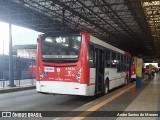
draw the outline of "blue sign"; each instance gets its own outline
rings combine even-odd
[[[48,76],[48,72],[44,72],[44,76]]]

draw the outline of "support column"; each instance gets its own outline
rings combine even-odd
[[[11,23],[9,23],[9,86],[11,87],[15,87],[14,83],[13,74],[13,60],[12,47],[12,32]]]

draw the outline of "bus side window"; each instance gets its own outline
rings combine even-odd
[[[128,70],[126,68],[127,65],[125,64],[127,64],[126,57],[125,55],[124,58],[124,71]]]
[[[121,55],[121,71],[124,71],[124,55]]]
[[[110,66],[111,64],[111,55],[109,50],[106,50],[106,67],[112,67]]]
[[[128,56],[127,58],[126,56],[126,70],[129,70],[129,61],[130,61]]]
[[[117,65],[117,60],[116,53],[114,52],[112,52],[111,60],[112,64],[111,62],[111,67],[115,68]]]
[[[89,66],[90,68],[94,68],[95,67],[94,60],[94,45],[93,44],[89,44]]]
[[[118,52],[117,57],[117,72],[120,72],[121,70],[121,56]]]
[[[126,63],[125,61],[125,66],[126,68],[125,69],[126,71],[129,70],[130,62],[131,62],[129,58],[126,56],[125,59]]]

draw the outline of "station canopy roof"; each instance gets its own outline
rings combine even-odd
[[[133,55],[138,56],[143,56],[146,62],[155,61],[160,59],[160,1],[158,0],[0,0],[0,20],[3,21],[29,28],[42,32],[46,33],[69,32],[81,31],[90,33],[94,36],[100,39],[121,49],[129,52]]]

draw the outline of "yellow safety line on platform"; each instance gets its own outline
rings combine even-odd
[[[134,87],[135,87],[135,85],[131,85],[131,86],[125,89],[114,95],[109,98],[108,98],[100,103],[92,107],[81,114],[76,117],[75,117],[70,120],[80,120],[84,118],[93,112],[97,110],[101,107],[115,99],[123,94]],[[89,112],[86,112],[87,111]],[[82,116],[84,117],[81,117]]]

